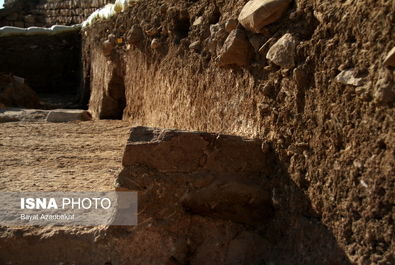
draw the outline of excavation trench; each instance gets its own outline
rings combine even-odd
[[[83,89],[81,59],[81,38],[79,30],[73,28],[62,31],[57,31],[46,28],[38,28],[36,32],[31,33],[26,29],[21,33],[7,33],[5,28],[0,31],[0,73],[16,77],[19,81],[33,89],[39,97],[43,108],[87,108],[87,100],[83,98],[82,93]],[[11,106],[14,107],[24,107],[22,106]]]
[[[0,171],[3,176],[1,185],[9,191],[31,190],[31,183],[12,179],[13,175],[27,174],[38,190],[62,189],[67,190],[133,190],[139,193],[139,221],[138,226],[80,227],[2,227],[0,242],[0,260],[2,264],[178,264],[278,264],[315,264],[315,260],[325,260],[330,264],[348,264],[344,254],[331,233],[320,221],[304,194],[292,181],[271,147],[260,140],[226,135],[142,127],[134,127],[128,132],[128,123],[116,121],[89,121],[91,122],[54,124],[44,123],[27,124],[33,133],[26,132],[16,123],[5,124],[3,135],[16,134],[12,142],[1,141],[4,153],[9,155],[8,166]],[[21,158],[26,165],[19,168],[17,173],[13,163],[21,162],[12,158],[19,141],[26,142],[25,148],[32,156]],[[37,152],[36,148],[42,134],[53,139],[58,138],[57,142],[44,142]],[[62,143],[71,143],[65,157],[59,149]],[[42,159],[50,150],[58,150],[46,161]],[[28,173],[31,168],[42,171]],[[47,182],[49,176],[55,183]]]
[[[1,150],[2,157],[2,189],[41,187],[45,190],[115,188],[112,182],[117,181],[117,190],[138,190],[140,203],[139,225],[130,227],[50,228],[25,227],[19,228],[3,227],[0,245],[0,263],[138,264],[394,264],[393,224],[395,149],[394,124],[395,108],[393,49],[394,45],[393,21],[394,5],[388,1],[256,1],[287,5],[282,17],[261,29],[239,24],[237,18],[247,1],[156,1],[134,1],[125,11],[109,16],[93,17],[88,26],[82,29],[82,79],[82,86],[74,92],[96,120],[120,118],[129,122],[102,121],[62,124],[2,124]],[[14,49],[15,40],[9,42],[0,52],[5,60],[17,59],[26,52]],[[127,132],[130,124],[190,130],[186,132],[139,127]],[[19,59],[14,74],[23,66]],[[24,77],[35,85],[35,78]],[[218,132],[213,135],[195,131]],[[26,47],[37,52],[38,47]],[[35,63],[27,62],[33,69]]]

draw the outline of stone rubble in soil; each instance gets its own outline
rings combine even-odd
[[[132,257],[136,264],[294,264],[316,264],[317,260],[325,264],[390,264],[394,261],[391,216],[393,182],[387,177],[393,173],[393,140],[390,114],[366,130],[379,135],[373,144],[370,139],[361,143],[370,145],[363,149],[353,137],[355,127],[368,125],[369,113],[347,132],[342,124],[360,110],[336,110],[329,92],[326,101],[334,108],[322,111],[319,104],[313,105],[314,115],[302,125],[288,125],[285,131],[268,128],[267,139],[254,139],[222,134],[143,127],[132,127],[122,157],[122,169],[116,177],[116,190],[139,190],[141,207],[140,225],[129,229],[106,229],[89,232],[95,235],[96,250],[81,242],[82,248],[93,254],[93,262],[110,260],[116,264],[124,264]],[[122,97],[110,85],[125,86],[121,77],[125,70],[116,64],[128,56],[118,56],[125,43],[124,52],[137,50],[136,61],[145,53],[159,57],[168,47],[164,37],[173,34],[175,44],[187,46],[193,54],[210,54],[214,67],[225,74],[232,71],[238,74],[247,68],[253,72],[256,58],[267,60],[261,70],[271,78],[259,89],[266,102],[255,102],[259,121],[272,117],[279,126],[291,116],[302,116],[306,110],[307,93],[313,93],[312,77],[317,82],[326,74],[337,91],[332,92],[345,101],[361,95],[362,100],[372,100],[371,106],[383,109],[393,106],[395,99],[392,72],[394,66],[395,48],[385,50],[381,45],[378,76],[373,83],[368,80],[366,72],[346,58],[328,73],[312,71],[308,58],[301,62],[301,54],[308,45],[304,35],[281,31],[274,33],[268,27],[280,28],[281,19],[304,16],[315,24],[324,24],[330,14],[298,10],[290,13],[292,0],[251,0],[224,21],[212,20],[206,28],[206,38],[183,43],[184,33],[180,25],[189,20],[188,13],[176,8],[161,8],[172,20],[171,29],[134,23],[123,37],[110,30],[101,32],[94,59],[106,66],[94,68],[93,73],[102,72],[104,77],[97,82],[98,87],[91,96],[90,112],[54,110],[46,116],[47,121],[60,122],[82,120],[107,116],[118,110]],[[91,14],[82,26],[87,40],[103,25],[113,25],[116,17],[121,18],[138,2],[118,0]],[[285,99],[295,101],[296,113],[274,110],[269,104]],[[312,139],[293,142],[289,135],[305,132],[311,127],[320,127]],[[200,14],[191,21],[191,30],[197,30],[207,24],[207,14]],[[18,252],[18,247],[6,246],[2,253],[10,258]],[[43,112],[32,110],[25,115],[44,117]],[[334,110],[350,115],[338,119]],[[67,124],[45,124],[44,129],[53,126],[67,126]],[[45,242],[38,240],[41,253],[45,249]],[[294,82],[296,91],[287,88],[288,82]],[[28,244],[19,237],[19,247],[23,248]],[[324,46],[335,50],[335,45],[329,41]],[[74,123],[83,127],[96,122]],[[61,234],[51,235],[58,240],[64,239]],[[346,45],[353,47],[355,41],[351,39]],[[230,85],[229,89],[240,86],[238,82]],[[321,180],[330,173],[336,177]],[[83,253],[80,260],[90,260]],[[312,96],[323,96],[321,90]],[[114,248],[119,254],[110,256]],[[365,168],[371,178],[363,175]],[[161,113],[146,111],[161,117]],[[347,167],[347,172],[341,172],[342,167]],[[325,137],[327,131],[334,137]],[[318,154],[317,147],[325,149]],[[121,115],[129,114],[126,108]],[[12,130],[12,124],[4,128]],[[156,116],[154,121],[163,121]],[[167,203],[158,205],[159,200]],[[251,137],[251,130],[245,133]]]

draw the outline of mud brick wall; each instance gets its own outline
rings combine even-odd
[[[41,1],[37,8],[37,12],[44,14],[45,18],[45,25],[63,24],[68,25],[81,23],[84,19],[88,17],[92,12],[108,3],[113,2],[112,0],[70,0],[66,1],[58,0],[48,0],[44,1]]]
[[[0,10],[0,26],[14,26],[19,27],[42,26],[49,26],[57,24],[68,25],[78,24],[88,17],[92,12],[108,3],[115,1],[111,0],[45,0],[6,0],[4,9]]]

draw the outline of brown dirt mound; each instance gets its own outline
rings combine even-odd
[[[40,101],[37,95],[28,85],[24,83],[24,79],[19,77],[14,76],[5,74],[0,74],[0,103],[4,104],[5,106],[12,107],[38,108],[42,107],[41,106]]]

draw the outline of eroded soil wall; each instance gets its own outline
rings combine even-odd
[[[395,147],[394,126],[394,68],[384,66],[383,60],[395,44],[394,16],[395,2],[382,0],[346,1],[294,1],[281,19],[265,28],[262,34],[246,33],[252,46],[271,45],[287,32],[296,37],[295,66],[290,69],[283,69],[267,60],[264,55],[254,50],[253,57],[247,66],[219,66],[217,58],[228,33],[213,42],[209,27],[219,22],[223,27],[229,19],[236,18],[246,1],[141,1],[125,13],[106,22],[99,22],[87,30],[84,39],[84,74],[92,93],[90,109],[95,117],[99,118],[102,99],[109,95],[111,67],[122,66],[126,100],[123,117],[138,125],[218,132],[258,137],[271,145],[290,180],[305,195],[322,222],[328,227],[351,262],[361,264],[390,264],[394,262],[393,224]],[[336,81],[336,75],[349,69],[361,82],[356,85],[348,85]],[[121,39],[114,47],[103,46],[110,33]]]

